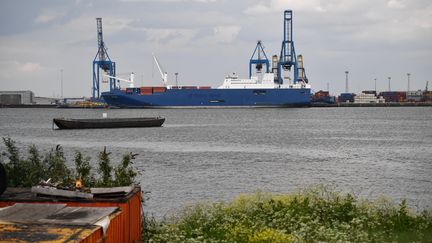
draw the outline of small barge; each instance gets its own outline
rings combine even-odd
[[[165,118],[157,117],[146,117],[142,118],[112,118],[90,119],[76,119],[54,118],[53,123],[60,129],[83,129],[106,128],[119,128],[142,127],[161,127],[165,120]]]

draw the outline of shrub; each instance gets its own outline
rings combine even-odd
[[[419,214],[410,212],[405,201],[402,201],[400,205],[395,205],[386,200],[373,202],[367,201],[361,201],[351,194],[343,194],[327,187],[315,187],[295,193],[284,195],[275,195],[259,192],[252,195],[241,195],[230,202],[202,203],[186,207],[175,215],[156,223],[147,224],[142,239],[153,242],[295,242],[424,242],[432,238],[432,216],[429,210]]]
[[[75,177],[78,179],[81,179],[82,183],[88,187],[94,186],[96,184],[96,180],[94,177],[92,171],[91,173],[92,168],[90,164],[90,162],[91,158],[87,156],[88,157],[84,157],[81,152],[77,151],[75,153],[74,163],[75,162],[76,173]]]
[[[130,185],[134,183],[134,178],[136,177],[137,173],[136,171],[129,166],[131,166],[133,162],[132,161],[135,157],[137,155],[134,155],[130,153],[131,154],[125,154],[121,162],[115,169],[115,177],[114,184],[117,186]]]
[[[58,145],[47,153],[42,157],[35,145],[29,146],[27,158],[20,157],[20,152],[15,143],[11,138],[2,138],[6,148],[1,154],[0,161],[5,161],[5,168],[8,175],[8,186],[13,187],[30,187],[38,184],[43,180],[51,178],[51,182],[56,183],[62,186],[73,187],[75,179],[81,179],[85,187],[99,186],[97,187],[128,186],[134,184],[137,172],[131,167],[136,156],[130,153],[124,155],[118,166],[113,169],[109,156],[111,153],[107,152],[105,147],[98,157],[98,167],[99,177],[95,178],[91,164],[91,157],[85,156],[80,152],[76,150],[74,160],[75,166],[75,170],[69,169],[66,165],[66,158],[62,146]]]
[[[51,149],[47,154],[43,162],[48,168],[44,176],[46,180],[46,178],[51,178],[52,181],[59,183],[63,185],[69,185],[73,184],[74,178],[73,180],[72,172],[66,165],[66,159],[61,145],[56,145],[55,149]]]
[[[112,169],[113,171],[110,161],[109,156],[111,153],[106,152],[106,148],[105,146],[103,151],[99,153],[98,160],[99,158],[98,166],[99,164],[98,170],[100,177],[96,184],[99,186],[104,187],[108,187],[113,186],[114,182],[112,178]]]

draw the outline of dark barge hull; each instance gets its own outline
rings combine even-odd
[[[54,118],[52,123],[56,124],[59,129],[83,129],[106,128],[117,128],[140,127],[160,127],[164,122],[166,118],[154,117],[149,117],[145,118],[113,118],[91,119],[74,119]]]

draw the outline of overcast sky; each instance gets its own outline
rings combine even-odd
[[[392,78],[392,90],[407,90],[407,73],[411,73],[411,89],[424,89],[426,80],[432,81],[432,1],[428,0],[253,0],[116,0],[91,1],[0,0],[0,90],[33,90],[37,96],[60,96],[60,69],[64,70],[64,96],[90,96],[92,84],[92,62],[97,50],[96,17],[103,17],[104,40],[111,59],[117,63],[117,73],[136,72],[137,85],[161,85],[161,80],[153,65],[151,53],[155,53],[168,73],[171,84],[175,82],[174,72],[178,72],[179,83],[183,85],[204,85],[219,86],[228,73],[235,72],[246,78],[248,74],[248,62],[258,39],[262,40],[268,56],[279,54],[282,38],[283,10],[291,8],[294,12],[294,39],[297,54],[303,54],[305,68],[313,90],[325,89],[329,82],[331,94],[343,92],[345,88],[345,70],[349,70],[350,92],[359,92],[366,89],[374,89],[374,78],[378,79],[377,90],[388,90],[387,76]]]

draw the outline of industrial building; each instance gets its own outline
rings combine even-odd
[[[25,91],[0,91],[0,104],[9,105],[31,104],[33,104],[34,94],[32,91],[27,90]]]
[[[42,105],[46,105],[55,104],[59,103],[59,99],[58,98],[42,97],[35,96],[33,99],[34,104]]]

